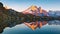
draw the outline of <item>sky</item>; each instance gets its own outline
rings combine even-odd
[[[0,2],[1,2],[5,5],[3,6],[8,6],[8,8],[11,8],[15,10],[20,12],[23,11],[33,5],[36,5],[37,7],[41,7],[46,10],[60,10],[60,0],[0,0]]]

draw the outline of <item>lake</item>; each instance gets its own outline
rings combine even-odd
[[[34,30],[33,30],[24,24],[16,25],[15,27],[9,28],[10,27],[5,28],[2,34],[60,34],[60,24],[59,26],[60,22],[60,21],[56,20],[52,20],[54,21],[48,21],[48,24],[45,25],[40,28],[38,28]],[[50,24],[50,25],[49,26],[49,24]],[[56,25],[55,26],[55,24],[56,24]]]

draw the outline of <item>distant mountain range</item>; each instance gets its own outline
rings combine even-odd
[[[60,17],[60,11],[53,11],[51,10],[47,11],[43,9],[40,7],[34,6],[32,6],[28,8],[24,11],[21,13],[27,14],[31,14],[39,16],[47,16],[56,17]]]

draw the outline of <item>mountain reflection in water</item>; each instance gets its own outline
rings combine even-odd
[[[32,33],[37,34],[59,34],[60,32],[60,21],[58,20],[55,20],[51,21],[47,21],[47,24],[43,26],[43,24],[41,28],[37,28],[34,30],[32,30],[24,24],[21,24],[11,28],[5,28],[3,33],[1,34],[34,34]]]

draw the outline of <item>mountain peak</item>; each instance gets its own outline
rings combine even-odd
[[[31,7],[30,7],[32,11],[33,11],[37,10],[37,6],[32,5]]]

